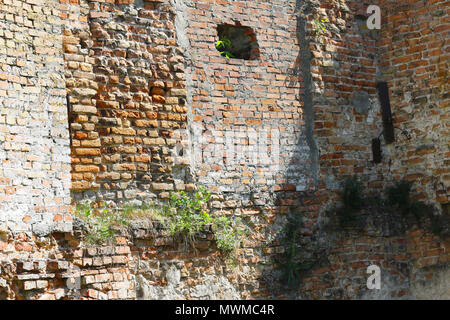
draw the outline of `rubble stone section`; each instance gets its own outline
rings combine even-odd
[[[271,265],[259,266],[260,272],[269,272],[271,276],[260,279],[261,275],[252,273],[250,267],[261,262],[257,256],[251,257],[239,256],[235,266],[226,263],[227,257],[217,250],[211,233],[204,232],[194,244],[194,248],[184,246],[167,234],[158,222],[141,221],[119,235],[114,244],[90,245],[84,242],[84,234],[78,223],[71,233],[57,233],[44,237],[28,236],[24,233],[16,234],[0,229],[0,299],[132,299],[287,299],[446,299],[449,293],[448,272],[447,264],[450,258],[447,243],[422,229],[412,230],[403,235],[387,234],[376,225],[362,236],[354,230],[341,231],[336,241],[329,241],[329,263],[315,268],[303,278],[300,290],[288,290],[279,286],[279,280]],[[372,264],[378,265],[382,271],[382,290],[367,290],[367,267]],[[269,248],[265,248],[266,257],[275,253]]]
[[[195,248],[187,248],[175,241],[154,222],[146,222],[135,223],[131,229],[117,237],[114,244],[94,245],[87,245],[83,241],[83,233],[77,224],[72,233],[56,233],[42,238],[30,237],[23,233],[15,236],[11,233],[0,230],[0,299],[8,299],[57,300],[61,299],[104,300],[125,299],[129,300],[140,299],[237,299],[242,298],[235,288],[238,279],[232,269],[226,266],[223,255],[217,250],[210,234],[205,233],[203,238],[195,243]]]
[[[5,223],[9,229],[19,232],[33,232],[37,234],[46,234],[53,230],[67,231],[71,230],[70,201],[70,162],[68,124],[65,93],[64,68],[60,13],[57,1],[25,0],[5,0],[0,2],[0,201],[0,224]]]

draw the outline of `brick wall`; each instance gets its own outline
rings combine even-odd
[[[412,4],[405,1],[382,1],[384,12],[382,34],[379,42],[380,62],[383,77],[389,84],[392,108],[398,139],[390,151],[392,162],[391,176],[405,177],[416,182],[417,199],[428,199],[443,204],[449,204],[449,145],[448,122],[450,101],[448,96],[449,42],[449,1],[418,1]],[[402,129],[409,133],[410,139],[401,134]]]
[[[200,253],[181,253],[179,244],[159,230],[142,226],[120,238],[118,245],[87,248],[78,229],[44,238],[28,234],[11,234],[4,224],[0,225],[1,271],[0,295],[20,298],[74,298],[65,281],[77,270],[82,272],[81,295],[86,298],[144,298],[179,297],[302,298],[325,299],[448,297],[449,283],[443,280],[448,272],[448,243],[422,227],[402,225],[398,212],[363,211],[362,228],[342,228],[330,222],[325,210],[340,200],[337,194],[345,178],[355,175],[362,180],[366,194],[378,194],[395,179],[405,177],[415,182],[415,197],[444,205],[448,202],[448,134],[445,125],[448,102],[446,77],[448,48],[448,1],[430,1],[426,6],[392,1],[246,1],[61,1],[50,14],[37,3],[15,9],[46,13],[47,25],[38,18],[32,29],[42,30],[32,48],[51,40],[57,51],[40,52],[38,59],[46,59],[45,67],[66,78],[51,92],[62,118],[35,116],[23,119],[40,119],[31,130],[27,125],[5,121],[7,130],[29,130],[31,136],[19,138],[31,143],[35,133],[50,125],[43,119],[65,119],[52,125],[50,133],[66,139],[50,139],[56,148],[21,149],[22,155],[68,154],[68,131],[58,130],[65,127],[66,93],[68,97],[72,167],[72,200],[88,198],[116,202],[167,198],[171,190],[191,190],[196,186],[206,186],[213,194],[213,213],[241,216],[251,231],[236,254],[237,268],[232,268],[216,250],[209,234],[197,244]],[[288,217],[299,212],[303,213],[302,248],[313,259],[318,246],[322,258],[305,274],[300,290],[288,290],[280,284],[276,257],[283,257],[285,248],[280,241]],[[255,60],[226,59],[215,48],[216,26],[225,23],[253,28],[260,54]],[[42,192],[56,194],[61,180],[67,194],[67,165],[59,170],[54,158],[48,171],[57,177],[47,180],[15,182],[4,176],[6,202],[8,215],[21,222],[29,200],[10,193],[17,185],[34,186],[36,199],[43,199]],[[371,141],[383,131],[376,82],[388,81],[397,142],[387,146],[382,138],[382,164],[372,163]],[[9,10],[15,6],[6,7],[1,25],[6,48],[3,76],[0,99],[7,101],[20,86],[11,83],[19,69],[6,66],[14,62],[8,47],[34,31],[21,29],[11,42]],[[381,32],[371,32],[364,28],[368,4],[380,4],[383,19]],[[380,292],[366,289],[366,267],[372,263],[382,267],[384,288]],[[15,160],[13,167],[43,173],[48,160],[27,164]],[[17,136],[4,135],[5,165],[20,157],[6,149]],[[320,38],[315,33],[314,18],[328,18],[327,30]],[[41,91],[50,90],[47,77],[34,76]],[[51,224],[35,216],[47,230]],[[38,106],[54,111],[50,102]],[[409,141],[399,128],[411,133]],[[206,292],[204,286],[217,288]],[[29,101],[39,101],[32,94]]]
[[[385,175],[388,159],[384,158],[383,164],[373,164],[372,159],[372,139],[379,136],[382,130],[381,121],[381,112],[376,89],[377,75],[376,70],[378,66],[376,42],[377,34],[366,32],[364,19],[368,5],[377,3],[350,1],[343,2],[325,1],[319,6],[311,6],[312,15],[308,17],[311,53],[312,102],[314,113],[314,135],[318,142],[320,175],[324,189],[337,191],[343,178],[357,175],[363,179],[366,186],[376,189],[380,187],[386,179]],[[315,37],[313,19],[319,17],[328,19],[330,23],[326,23],[328,30],[321,38]]]
[[[73,2],[61,1],[61,14],[63,23],[63,37],[64,63],[67,99],[70,125],[72,170],[72,181],[71,190],[79,190],[85,188],[98,189],[98,184],[95,180],[95,173],[99,172],[98,166],[101,161],[100,154],[99,135],[94,128],[98,120],[96,105],[93,98],[97,91],[98,85],[95,80],[95,75],[93,71],[95,60],[90,49],[92,42],[88,20],[89,14],[89,8],[88,1]]]
[[[312,242],[319,243],[320,237],[324,236],[325,248],[331,249],[324,254],[325,264],[313,269],[299,293],[301,297],[316,298],[338,297],[347,298],[358,296],[368,298],[403,298],[422,297],[420,290],[430,293],[426,286],[435,286],[437,296],[447,296],[449,285],[445,281],[440,285],[434,282],[448,270],[448,242],[414,226],[400,235],[393,235],[382,226],[387,224],[391,230],[401,218],[385,217],[375,225],[379,227],[372,231],[370,225],[355,233],[339,229],[338,234],[321,232],[321,223],[328,218],[323,212],[330,200],[337,200],[336,191],[340,188],[342,179],[355,175],[361,180],[367,193],[379,193],[393,181],[405,178],[415,183],[415,198],[433,203],[439,211],[443,208],[435,202],[447,203],[448,185],[444,183],[446,169],[444,152],[448,150],[448,135],[445,131],[445,111],[448,105],[437,70],[445,68],[445,36],[448,23],[441,17],[446,8],[445,2],[435,2],[425,8],[417,3],[379,2],[383,17],[381,33],[371,32],[361,27],[365,20],[367,6],[374,3],[322,1],[320,5],[305,5],[305,11],[314,13],[306,19],[311,23],[314,17],[326,17],[330,20],[329,29],[322,38],[311,40],[311,79],[313,86],[311,97],[314,111],[314,136],[318,145],[320,175],[318,191],[310,196],[301,197],[301,208],[306,211],[311,232],[304,232],[305,237],[312,233]],[[371,140],[382,132],[381,114],[376,87],[377,81],[387,81],[391,89],[390,93],[395,125],[396,143],[387,146],[382,138],[382,164],[372,163]],[[364,280],[366,267],[372,264],[382,266],[386,291],[374,292],[366,290]],[[430,118],[418,116],[415,105],[396,98],[418,94],[414,91],[428,96],[424,100],[438,101],[434,104],[430,103]],[[437,46],[434,59],[428,52],[428,44],[419,50],[414,43],[404,39],[409,37],[423,43],[431,42],[430,47]],[[427,153],[425,146],[420,145],[424,135],[439,137],[433,139],[430,156],[417,156]],[[408,141],[402,131],[408,125],[413,138]],[[425,76],[417,78],[415,72],[424,72]],[[425,37],[433,30],[437,30],[435,36]],[[412,62],[407,66],[392,61]],[[372,216],[384,217],[373,209]],[[420,64],[431,66],[426,69],[419,69]],[[411,113],[404,117],[403,107]],[[439,155],[435,155],[434,150],[443,150]],[[313,32],[314,25],[310,24],[309,32]],[[414,50],[421,51],[412,58]],[[442,89],[425,89],[434,86]],[[431,125],[433,129],[421,130]]]
[[[227,2],[204,8],[201,2],[194,4],[204,10],[205,17],[178,1],[172,9],[168,2],[156,1],[123,4],[88,1],[88,3],[65,5],[74,12],[65,27],[65,43],[66,79],[70,100],[72,128],[72,190],[76,199],[90,197],[118,201],[159,197],[167,198],[167,191],[191,188],[191,170],[197,179],[215,191],[227,191],[226,201],[233,208],[242,206],[236,192],[247,195],[258,193],[267,198],[271,190],[292,189],[305,190],[312,184],[308,141],[302,129],[304,118],[299,95],[302,85],[296,70],[298,63],[298,42],[295,34],[294,1],[285,7],[282,2],[270,4],[248,2],[240,15],[234,12],[233,5]],[[221,23],[234,23],[232,19],[237,18],[244,25],[252,27],[259,36],[260,59],[247,61],[237,59],[225,60],[214,47],[217,36],[216,26]],[[184,157],[178,158],[172,151],[176,145],[185,146]],[[259,23],[249,20],[249,13],[264,12]],[[225,13],[221,21],[211,21],[214,10]],[[243,158],[238,158],[237,150],[245,150]],[[72,21],[77,18],[83,20],[72,26]],[[263,146],[265,155],[258,157]],[[274,22],[270,18],[273,14],[278,17]],[[192,120],[187,129],[187,116]],[[189,97],[186,97],[186,76]],[[189,170],[183,169],[191,160]],[[229,150],[228,145],[233,145],[236,150]]]
[[[64,66],[62,54],[62,41],[60,22],[60,13],[56,1],[7,1],[0,2],[0,151],[0,224],[5,222],[12,231],[32,231],[45,234],[54,229],[70,231],[71,218],[68,213],[70,201],[70,159],[68,149],[68,130],[67,111],[65,101]]]
[[[257,257],[250,258],[238,257],[238,266],[227,263],[228,258],[217,251],[211,233],[203,233],[195,245],[195,249],[185,247],[166,233],[157,222],[140,221],[117,237],[115,243],[93,246],[84,244],[84,233],[78,224],[71,233],[56,233],[44,238],[29,237],[25,233],[15,234],[1,229],[0,252],[0,299],[247,299],[251,298],[332,299],[440,299],[448,297],[449,291],[448,274],[448,244],[425,230],[417,229],[402,233],[386,224],[380,227],[379,216],[363,233],[355,228],[340,229],[334,234],[328,234],[327,258],[328,262],[314,268],[304,275],[300,290],[290,290],[281,286],[276,272],[267,264],[261,265],[253,273],[251,266],[260,262]],[[381,267],[382,290],[366,290],[367,268],[371,263]],[[367,211],[369,222],[374,213]],[[388,215],[399,218],[394,212],[389,211]],[[266,250],[264,260],[272,253]],[[267,271],[271,276],[261,277]]]
[[[188,93],[190,97],[190,117],[193,130],[193,157],[192,166],[199,183],[223,195],[225,203],[223,209],[232,209],[255,205],[252,201],[242,200],[251,195],[255,198],[254,202],[268,204],[274,193],[281,190],[307,190],[313,183],[313,165],[310,159],[310,148],[305,127],[305,112],[302,108],[304,85],[300,66],[299,45],[296,34],[297,24],[294,1],[198,1],[185,5],[177,5],[179,16],[188,21],[179,32],[188,39],[185,49],[187,60]],[[253,60],[229,59],[222,57],[214,45],[218,39],[217,27],[222,24],[239,25],[252,28],[259,48],[259,57]]]

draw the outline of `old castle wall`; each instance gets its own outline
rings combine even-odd
[[[417,226],[399,233],[396,213],[384,213],[368,219],[363,232],[351,229],[324,232],[325,210],[337,197],[343,179],[357,174],[369,192],[378,193],[394,179],[405,177],[415,182],[415,197],[444,205],[448,204],[448,80],[448,1],[419,1],[415,3],[392,1],[213,1],[162,0],[154,1],[61,1],[50,8],[40,1],[2,1],[1,39],[6,45],[1,47],[0,95],[3,120],[3,201],[0,247],[1,269],[0,296],[35,298],[111,298],[211,297],[380,298],[440,298],[449,296],[448,269],[448,243]],[[82,234],[71,228],[69,210],[63,205],[86,198],[119,202],[167,198],[172,190],[191,190],[196,186],[206,186],[213,194],[212,209],[218,214],[239,215],[253,231],[237,254],[238,268],[231,268],[217,251],[209,233],[197,245],[198,252],[187,252],[156,227],[138,225],[118,239],[118,245],[83,248]],[[305,224],[302,230],[305,252],[316,254],[315,246],[322,248],[321,258],[305,276],[299,291],[289,291],[279,286],[275,256],[284,253],[279,237],[288,216],[303,211]],[[218,24],[240,24],[253,29],[259,49],[257,60],[225,59],[215,48]],[[371,141],[383,130],[376,83],[381,80],[388,81],[397,142],[382,146],[383,163],[372,163]],[[383,290],[375,292],[366,289],[366,267],[372,264],[380,265],[385,279]],[[383,19],[381,32],[369,32],[365,27],[366,7],[371,4],[381,5]],[[320,37],[314,36],[314,17],[327,17],[329,31]],[[71,291],[66,279],[79,276],[81,291]],[[71,195],[69,191],[69,142],[71,153]],[[219,283],[213,290],[206,290],[205,283]],[[17,59],[16,46],[26,51]],[[66,232],[40,237],[53,230]]]

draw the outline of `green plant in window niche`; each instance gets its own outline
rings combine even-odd
[[[230,51],[232,45],[231,41],[227,38],[225,37],[221,37],[216,43],[216,48],[220,53],[223,56],[229,59],[230,58],[234,58],[234,56]]]
[[[234,58],[233,54],[232,54],[229,52],[222,52],[221,54],[227,58],[230,59],[230,58]]]
[[[231,46],[231,42],[228,38],[224,37],[221,38],[221,39],[217,41],[216,46],[217,49],[220,50],[225,50],[226,48]]]

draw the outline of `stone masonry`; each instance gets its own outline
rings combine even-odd
[[[315,299],[441,299],[450,297],[448,240],[435,235],[424,225],[401,226],[399,212],[362,211],[363,228],[336,228],[326,232],[327,209],[340,201],[338,193],[345,179],[356,175],[362,182],[366,193],[379,194],[394,181],[404,178],[414,183],[414,198],[432,204],[439,214],[448,215],[449,191],[449,98],[448,93],[450,1],[440,0],[393,1],[313,0],[54,0],[0,0],[0,217],[0,299],[229,299],[276,298]],[[172,191],[191,191],[201,185],[213,193],[211,209],[214,214],[241,218],[251,231],[236,254],[235,267],[217,250],[211,232],[202,232],[193,249],[186,250],[156,222],[138,221],[117,237],[115,245],[86,246],[81,226],[72,222],[71,205],[84,199],[105,200],[112,206],[129,202],[164,201]],[[299,290],[290,290],[281,284],[277,257],[285,255],[280,236],[289,218],[301,211],[305,219],[301,232],[305,250],[321,246],[319,261],[304,275]],[[222,57],[215,47],[219,25],[244,26],[253,48],[248,60]],[[380,99],[376,85],[387,81],[394,123],[395,143],[385,143]],[[366,268],[374,263],[382,268],[383,288],[379,292],[366,289]],[[367,30],[368,5],[381,7],[381,30]],[[372,139],[381,136],[382,163],[372,162]],[[314,20],[327,17],[326,31],[318,35]]]

